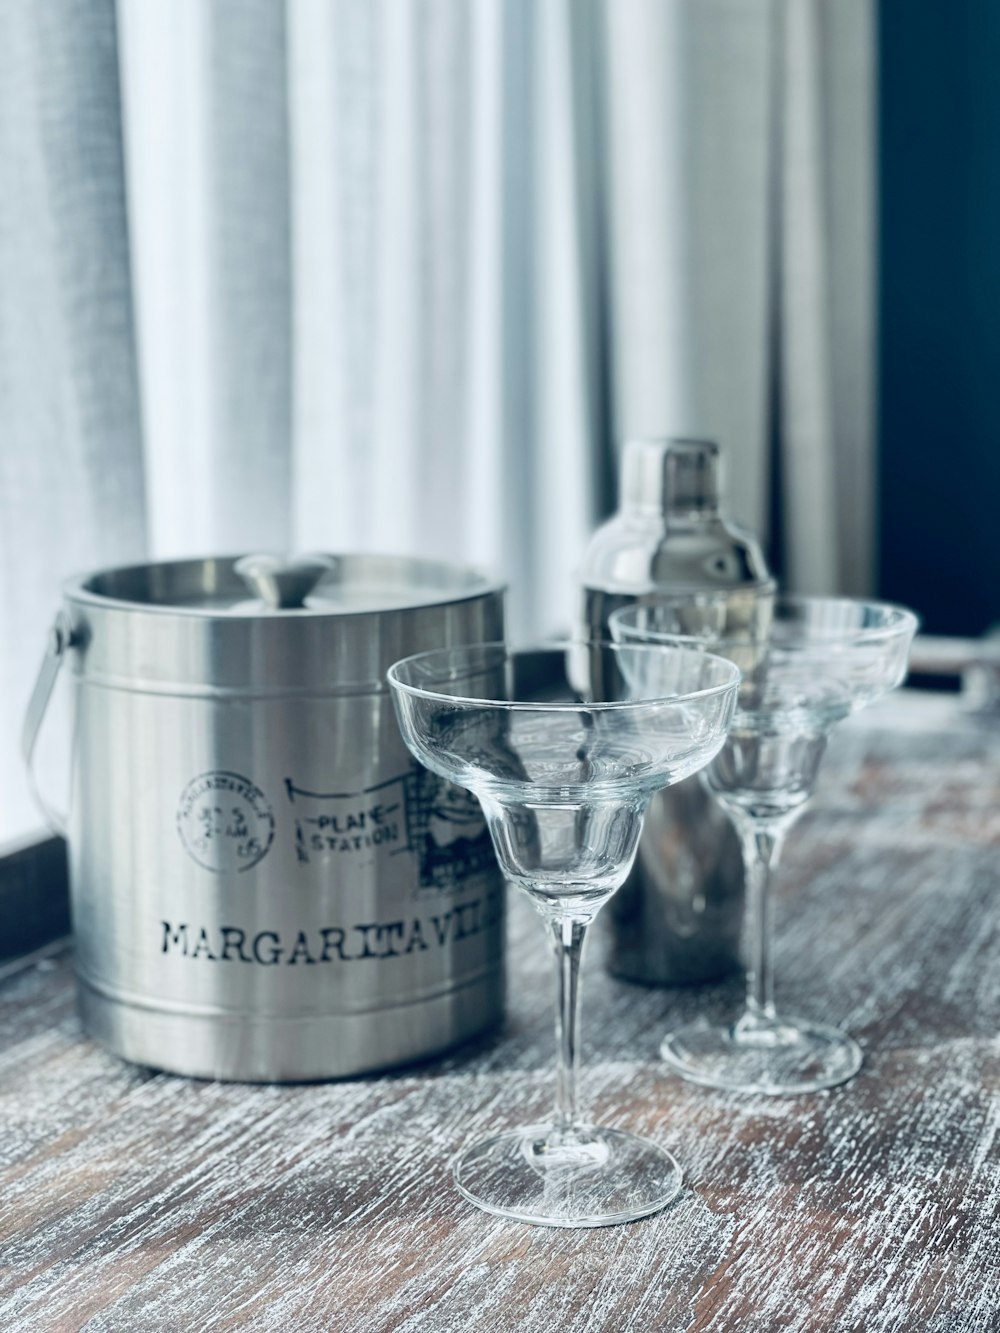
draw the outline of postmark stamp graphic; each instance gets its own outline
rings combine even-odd
[[[469,878],[497,869],[492,843],[478,800],[465,790],[448,783],[414,763],[411,769],[358,792],[318,791],[298,785],[291,777],[285,779],[287,796],[293,808],[296,830],[296,853],[299,864],[345,859],[370,859],[404,853],[417,857],[415,890],[422,891],[454,891]]]
[[[176,819],[179,836],[187,853],[197,864],[214,873],[242,872],[252,868],[266,855],[274,839],[275,823],[272,809],[263,792],[247,778],[232,772],[218,770],[202,774],[190,781],[181,794]]]

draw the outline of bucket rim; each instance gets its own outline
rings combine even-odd
[[[62,582],[62,595],[76,606],[133,615],[177,617],[198,622],[238,623],[280,621],[368,620],[373,617],[408,614],[440,607],[455,606],[508,592],[507,582],[475,564],[390,552],[345,551],[328,553],[335,562],[380,565],[384,571],[422,570],[428,578],[424,584],[414,580],[411,600],[401,600],[374,607],[326,605],[285,608],[271,608],[259,603],[254,606],[248,590],[240,600],[247,603],[246,609],[223,605],[149,600],[112,595],[91,586],[97,579],[140,577],[147,572],[213,567],[232,575],[235,565],[246,553],[190,556],[160,561],[143,561],[104,567],[72,575]],[[448,575],[456,579],[456,586],[433,588],[434,571],[440,571],[442,584]]]

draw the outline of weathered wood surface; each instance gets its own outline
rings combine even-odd
[[[778,892],[778,993],[791,1009],[847,1026],[866,1047],[864,1071],[844,1089],[796,1099],[741,1097],[690,1087],[663,1072],[655,1053],[665,1025],[736,1004],[738,982],[684,993],[640,989],[607,978],[594,954],[584,965],[585,1093],[597,1118],[657,1136],[685,1162],[688,1186],[677,1204],[653,1219],[597,1231],[554,1231],[495,1221],[466,1204],[449,1186],[448,1157],[470,1137],[542,1114],[548,1105],[551,1061],[550,980],[541,930],[527,908],[514,908],[510,1018],[502,1034],[448,1059],[390,1076],[320,1086],[256,1087],[189,1082],[124,1065],[81,1037],[66,957],[26,969],[0,986],[0,1330],[236,1330],[603,1330],[850,1330],[934,1333],[1000,1329],[1000,724],[961,716],[953,700],[901,695],[842,728],[828,758],[815,808],[792,834]]]

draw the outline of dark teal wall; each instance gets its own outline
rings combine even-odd
[[[880,594],[915,606],[931,633],[978,633],[1000,618],[1000,0],[880,0],[879,65],[880,161]]]

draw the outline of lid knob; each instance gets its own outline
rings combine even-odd
[[[272,610],[304,608],[306,599],[326,573],[335,567],[336,561],[331,557],[323,554],[279,555],[264,553],[246,555],[235,562],[234,569],[252,592]]]
[[[622,463],[621,502],[623,507],[638,508],[666,513],[670,511],[702,511],[718,509],[720,488],[721,450],[716,443],[705,440],[662,438],[653,437],[626,440]]]

